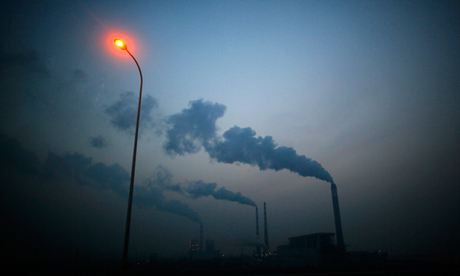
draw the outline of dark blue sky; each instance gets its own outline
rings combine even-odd
[[[458,234],[460,227],[456,214],[460,211],[459,165],[460,43],[460,8],[454,1],[63,1],[16,1],[1,8],[3,41],[0,49],[2,169],[6,178],[2,183],[2,207],[9,211],[10,226],[2,237],[15,232],[19,238],[10,246],[38,252],[58,250],[89,252],[95,256],[118,257],[121,251],[126,199],[126,173],[130,167],[138,76],[134,64],[106,46],[113,33],[127,34],[144,71],[145,89],[138,157],[137,203],[133,215],[133,256],[144,257],[150,254],[179,255],[186,252],[188,240],[198,237],[197,215],[204,222],[207,234],[224,253],[239,254],[243,243],[254,240],[254,207],[211,197],[196,198],[173,189],[178,183],[184,187],[200,180],[240,193],[257,203],[268,202],[271,245],[286,243],[288,237],[313,232],[334,231],[329,186],[317,178],[300,176],[298,163],[273,162],[287,156],[287,151],[273,151],[268,159],[269,140],[256,137],[270,136],[277,145],[293,148],[296,152],[320,163],[334,178],[339,189],[345,240],[350,250],[386,250],[392,253],[452,253],[460,244]],[[249,127],[256,133],[252,141],[249,132],[234,127]],[[241,146],[243,139],[253,142]],[[260,158],[251,162],[250,154]]]

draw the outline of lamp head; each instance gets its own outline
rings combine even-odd
[[[115,46],[122,50],[127,50],[127,46],[125,42],[122,40],[117,38],[117,39],[114,40],[114,44],[117,45]]]

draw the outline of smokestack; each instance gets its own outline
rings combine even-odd
[[[335,223],[336,232],[337,246],[339,249],[345,251],[345,247],[342,229],[341,218],[338,197],[336,184],[333,181],[331,184],[331,190],[332,198],[333,208]]]
[[[257,243],[256,252],[257,257],[260,257],[261,255],[260,237],[259,230],[259,219],[258,208],[256,204],[255,208],[256,216],[256,239]]]
[[[199,239],[200,251],[203,252],[204,250],[203,251],[204,247],[204,236],[203,223],[200,223],[200,238],[199,236],[200,241]]]
[[[269,248],[268,229],[267,228],[267,215],[266,206],[266,202],[264,202],[264,239],[266,250],[270,249]]]
[[[256,219],[256,235],[258,241],[259,239],[259,217],[258,212],[258,208],[256,205],[255,209]]]

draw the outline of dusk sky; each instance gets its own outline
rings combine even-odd
[[[126,39],[129,48],[139,61],[144,75],[143,107],[139,140],[130,252],[131,258],[144,258],[154,254],[162,256],[181,256],[187,253],[189,240],[198,238],[198,220],[204,224],[206,236],[225,254],[249,253],[252,249],[244,246],[255,241],[254,203],[261,207],[267,201],[270,244],[273,250],[293,236],[319,232],[335,232],[327,171],[338,186],[344,236],[348,250],[383,250],[393,254],[453,254],[460,247],[460,170],[460,6],[454,1],[13,1],[2,6],[0,27],[3,35],[0,50],[1,107],[0,152],[2,176],[1,206],[4,225],[1,235],[12,254],[20,256],[80,254],[92,258],[120,258],[122,249],[139,82],[138,70],[127,54],[113,46],[115,36]],[[207,194],[197,195],[205,186],[209,189]]]

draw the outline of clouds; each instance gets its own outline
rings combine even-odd
[[[107,165],[99,162],[92,165],[86,170],[86,176],[89,178],[101,188],[104,189],[110,189],[124,197],[127,193],[127,189],[130,178],[130,176],[126,170],[122,168],[119,164],[115,163],[116,164]]]
[[[51,153],[49,153],[46,163],[46,170],[48,175],[60,174],[60,175],[77,180],[81,185],[88,185],[101,190],[111,191],[123,198],[127,197],[130,177],[129,173],[122,167],[116,163],[109,165],[102,163],[93,163],[90,158],[78,153],[69,153],[61,156]],[[133,203],[137,206],[142,207],[154,207],[158,210],[185,217],[195,222],[199,222],[200,218],[198,214],[186,204],[165,198],[161,187],[152,185],[144,185],[144,186],[137,184],[135,187]],[[163,181],[161,177],[157,174],[158,181]],[[154,179],[153,182],[158,182]]]
[[[225,111],[225,106],[221,104],[208,102],[201,100],[191,101],[189,107],[176,114],[170,116],[167,122],[170,128],[167,132],[167,140],[163,147],[169,155],[181,155],[195,153],[204,148],[211,158],[223,163],[241,163],[256,166],[262,170],[272,169],[276,171],[286,169],[305,177],[310,176],[329,182],[333,181],[331,175],[317,162],[303,155],[299,155],[293,148],[277,145],[271,136],[260,137],[256,136],[256,132],[250,128],[243,128],[235,126],[224,132],[223,137],[218,137],[216,123],[218,118],[222,117]],[[223,195],[226,191],[221,191]]]
[[[177,200],[169,200],[164,197],[163,191],[160,187],[152,185],[147,186],[137,186],[134,195],[135,196],[134,203],[139,206],[144,207],[155,207],[159,210],[182,216],[192,221],[198,223],[202,221],[198,213],[196,212],[186,204],[181,202]]]
[[[99,149],[105,148],[108,145],[106,140],[103,136],[99,135],[99,136],[90,137],[89,140],[89,144],[93,147]]]
[[[225,131],[222,137],[217,135],[216,121],[224,115],[226,109],[224,105],[199,99],[189,103],[189,107],[184,109],[180,112],[170,116],[165,120],[169,127],[166,133],[166,141],[163,146],[168,155],[182,155],[196,153],[203,147],[210,157],[222,163],[241,163],[256,166],[261,170],[271,169],[276,171],[286,169],[305,177],[314,177],[329,182],[333,182],[332,177],[318,162],[296,152],[293,148],[277,145],[271,136],[256,136],[254,129],[235,126]],[[135,106],[136,100],[133,93],[123,93],[118,101],[105,110],[112,118],[112,124],[123,130],[134,128]],[[151,102],[154,98],[147,98],[147,107],[142,111],[150,114],[152,108],[157,106],[156,102]],[[153,118],[146,115],[146,123],[152,122]],[[221,195],[228,195],[225,190],[220,190]],[[98,140],[92,141],[97,145]]]
[[[164,195],[164,191],[169,189],[166,188],[172,184],[172,174],[166,169],[160,166],[155,171],[152,177],[151,177],[145,181],[146,185],[139,185],[135,187],[134,200],[135,204],[142,207],[151,207],[153,206],[162,211],[172,213],[186,218],[198,223],[202,221],[199,214],[186,204],[176,200],[167,199]]]
[[[48,85],[54,82],[48,65],[42,55],[34,50],[26,50],[16,49],[13,51],[4,51],[0,50],[0,80],[2,80],[2,89],[0,92],[1,99],[0,104],[3,110],[8,114],[14,114],[15,116],[10,115],[8,119],[2,122],[3,126],[7,126],[10,124],[17,124],[17,121],[27,114],[32,113],[37,117],[36,111],[40,105],[45,105],[49,106],[53,99],[49,98],[51,90],[49,86],[44,89],[44,85]],[[32,117],[28,120],[36,119]]]
[[[216,120],[223,116],[225,111],[225,106],[221,104],[208,102],[201,100],[197,100],[189,102],[189,107],[184,109],[179,113],[172,115],[166,120],[170,127],[166,134],[167,140],[163,147],[169,155],[183,155],[189,153],[195,153],[199,151],[202,146],[208,147],[216,135],[217,128],[216,125]]]
[[[120,93],[119,99],[109,106],[105,108],[104,112],[110,117],[111,125],[121,131],[133,134],[136,122],[136,118],[138,101],[138,97],[135,93],[129,92]],[[144,95],[142,99],[142,103],[140,123],[140,129],[149,129],[158,126],[158,123],[154,115],[154,111],[159,107],[156,99],[149,95]]]
[[[36,154],[24,148],[21,143],[15,139],[8,137],[1,133],[0,134],[0,166],[7,171],[13,171],[24,174],[33,175],[38,173],[40,167],[40,163],[38,158]]]
[[[110,253],[117,249],[117,242],[122,235],[122,230],[130,177],[129,173],[117,163],[107,164],[94,161],[91,157],[75,152],[61,154],[49,152],[42,163],[36,153],[24,147],[17,139],[6,136],[0,132],[0,161],[3,183],[0,204],[2,210],[9,210],[4,217],[5,226],[1,228],[2,243],[7,251],[6,256],[23,260],[29,257],[35,261],[52,256],[66,256],[79,250],[88,255],[99,247],[105,247]],[[166,198],[162,189],[136,183],[134,194],[134,206],[141,208],[153,208],[159,211],[183,217],[194,222],[200,222],[200,216],[194,210],[184,203]],[[36,256],[35,250],[39,250],[41,256]],[[100,252],[96,250],[96,255]]]
[[[0,71],[2,75],[7,74],[10,76],[14,74],[28,74],[32,73],[42,77],[48,77],[50,73],[47,67],[43,62],[36,51],[32,50],[27,51],[15,52],[5,53],[7,52],[0,52]]]
[[[67,153],[60,155],[50,152],[45,162],[44,169],[45,175],[49,177],[58,176],[75,180],[80,184],[87,185],[100,190],[112,191],[120,196],[125,197],[127,193],[127,189],[129,182],[130,176],[127,171],[123,169],[120,165],[116,163],[108,165],[98,162],[99,163],[94,163],[91,158],[79,153]]]
[[[49,152],[45,161],[42,164],[34,153],[24,148],[16,139],[10,138],[0,133],[0,164],[4,168],[8,168],[10,173],[23,175],[24,174],[32,175],[38,177],[43,184],[57,179],[67,181],[75,180],[78,184],[90,187],[102,191],[110,191],[122,198],[126,198],[128,194],[128,190],[130,175],[123,167],[116,163],[110,164],[106,164],[99,162],[93,162],[92,158],[76,152],[60,154]],[[134,205],[141,207],[153,207],[160,211],[166,212],[185,217],[195,222],[199,222],[201,220],[199,215],[185,203],[168,199],[163,195],[164,185],[136,185],[134,195]],[[165,169],[161,172],[157,173],[151,181],[154,183],[164,183],[168,177],[164,175]],[[49,185],[46,189],[53,189]]]

